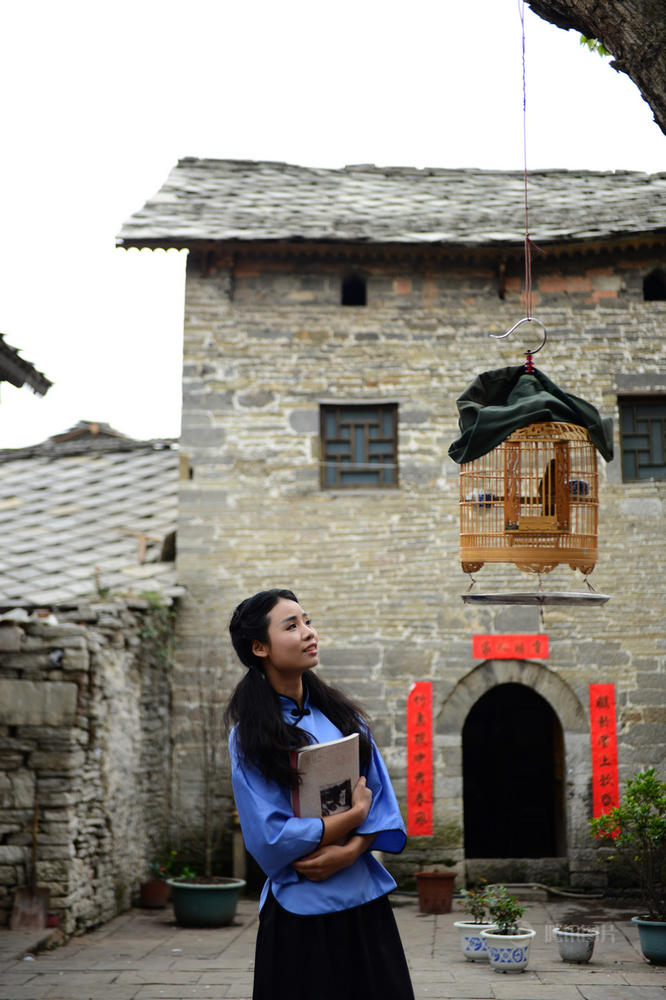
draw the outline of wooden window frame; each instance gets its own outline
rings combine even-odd
[[[329,490],[397,488],[398,484],[398,404],[394,402],[370,402],[363,401],[356,403],[320,403],[321,488]],[[385,432],[387,422],[392,425],[389,433]],[[358,457],[358,451],[362,451],[362,461]]]
[[[635,394],[618,396],[618,401],[622,478],[622,482],[639,482],[649,480],[666,480],[666,392],[642,395]],[[648,408],[662,410],[658,416],[641,415],[638,410]],[[639,421],[646,424],[645,429],[640,430]]]

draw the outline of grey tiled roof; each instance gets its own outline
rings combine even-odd
[[[364,165],[333,169],[307,168],[283,163],[184,158],[173,169],[161,190],[126,222],[117,241],[123,246],[186,246],[200,241],[311,240],[468,246],[520,244],[524,238],[524,172],[468,169],[417,169]],[[528,192],[531,237],[537,242],[557,243],[575,240],[596,240],[627,234],[666,232],[666,173],[606,172],[546,170],[529,173]]]
[[[4,335],[0,333],[0,381],[7,381],[20,389],[26,382],[34,392],[40,395],[45,395],[53,383],[40,372],[29,362],[21,358],[18,350],[6,343]]]
[[[112,433],[85,434],[85,424],[80,434],[67,434],[59,446],[57,438],[31,448],[0,451],[0,606],[29,605],[51,606],[73,603],[102,592],[140,595],[145,592],[177,593],[174,562],[160,562],[161,547],[165,537],[176,529],[178,474],[178,451],[171,441],[135,442]]]

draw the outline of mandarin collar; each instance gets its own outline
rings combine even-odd
[[[280,694],[279,697],[282,709],[283,715],[287,716],[293,723],[297,722],[304,716],[311,714],[309,703],[309,695],[306,690],[302,709],[294,699],[288,696]]]

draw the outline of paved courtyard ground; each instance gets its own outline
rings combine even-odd
[[[0,930],[0,1000],[214,1000],[251,998],[252,967],[258,903],[242,899],[233,926],[214,930],[184,929],[175,924],[171,910],[132,910],[100,928],[52,950],[38,950],[38,936]],[[528,902],[524,922],[536,930],[528,969],[520,975],[500,975],[484,964],[464,961],[453,922],[462,916],[459,912],[443,915],[420,914],[416,899],[395,894],[392,899],[412,974],[416,998],[464,998],[468,1000],[666,1000],[666,969],[649,966],[640,953],[636,929],[629,919],[635,910],[606,907],[603,903],[568,900]],[[597,925],[600,932],[591,964],[578,966],[561,962],[551,930],[565,916]]]

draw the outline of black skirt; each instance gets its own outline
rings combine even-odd
[[[366,904],[342,911],[318,915],[298,915],[284,910],[270,892],[261,911],[256,947],[253,1000],[413,1000],[414,995],[402,944],[388,897],[383,896]]]

